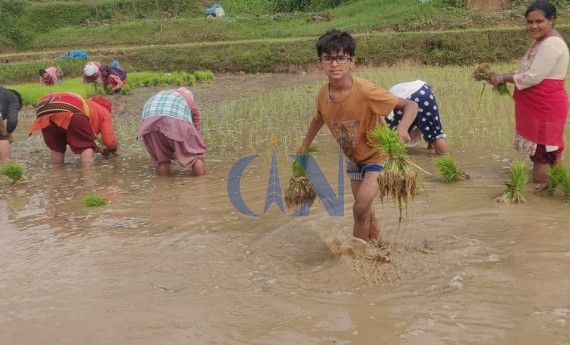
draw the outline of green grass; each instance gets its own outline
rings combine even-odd
[[[202,11],[209,5],[206,1],[184,4],[180,1],[166,1],[137,0],[139,8],[134,10],[130,3],[107,0],[97,2],[73,1],[88,9],[80,9],[73,5],[69,10],[78,11],[76,15],[92,15],[81,22],[88,25],[69,24],[77,21],[57,19],[57,26],[38,22],[35,31],[24,33],[17,30],[33,30],[25,25],[18,25],[18,17],[35,13],[36,17],[47,17],[62,5],[60,1],[41,5],[30,4],[14,12],[11,22],[15,21],[7,35],[13,38],[15,51],[1,54],[4,64],[0,65],[0,82],[5,84],[36,79],[37,68],[64,61],[55,59],[62,53],[74,49],[85,49],[91,58],[103,61],[119,59],[128,71],[151,70],[165,72],[192,69],[209,69],[216,72],[229,71],[261,72],[282,71],[286,66],[311,64],[315,57],[314,42],[319,35],[332,28],[349,30],[358,40],[357,56],[360,61],[370,65],[399,63],[403,60],[431,64],[470,64],[520,58],[531,41],[522,29],[523,7],[501,12],[474,12],[442,5],[445,1],[433,0],[423,5],[416,0],[343,0],[340,6],[315,13],[304,12],[272,13],[273,1],[255,0],[246,2],[234,0],[227,4],[226,17],[214,20],[205,18]],[[558,10],[557,27],[564,37],[570,30],[564,23],[568,21],[570,11],[562,5]],[[73,61],[67,61],[71,75],[80,71],[81,66]],[[156,18],[158,5],[161,15],[168,13],[168,18]],[[500,40],[501,45],[490,44]]]
[[[60,84],[51,86],[42,86],[38,83],[28,83],[9,86],[5,86],[19,92],[22,96],[24,105],[35,105],[40,97],[41,97],[48,93],[67,92],[74,92],[85,98],[88,98],[96,94],[93,86],[91,85],[83,84],[81,78],[64,78],[64,82]]]
[[[211,81],[214,74],[210,71],[196,71],[194,74],[183,72],[161,73],[163,72],[134,72],[128,74],[128,84],[121,89],[122,94],[128,94],[131,89],[149,86],[192,86],[198,81]],[[29,83],[13,85],[7,85],[6,87],[16,90],[22,95],[24,105],[35,105],[40,97],[48,93],[65,92],[74,92],[85,98],[93,97],[96,93],[92,84],[84,84],[81,78],[71,78],[67,77],[62,84],[50,86],[42,86],[38,83]],[[199,75],[199,78],[194,75]]]

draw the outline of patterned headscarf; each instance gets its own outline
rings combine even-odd
[[[77,94],[69,92],[64,93],[53,93],[41,97],[37,105],[36,112],[36,118],[57,113],[81,113],[90,116],[89,107],[82,97]]]

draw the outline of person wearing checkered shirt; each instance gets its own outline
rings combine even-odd
[[[161,91],[151,97],[144,105],[138,133],[144,143],[158,176],[168,176],[171,172],[170,165],[172,160],[177,160],[181,167],[190,167],[194,176],[200,176],[205,174],[205,165],[204,158],[207,148],[201,133],[201,115],[192,93],[187,89],[183,87],[175,89]]]

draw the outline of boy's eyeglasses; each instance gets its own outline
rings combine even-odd
[[[353,57],[342,55],[338,56],[324,56],[319,58],[319,61],[326,64],[331,64],[336,60],[338,64],[345,64],[349,62],[350,61],[352,61]]]

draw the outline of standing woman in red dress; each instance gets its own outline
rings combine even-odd
[[[556,16],[556,7],[547,1],[537,1],[527,8],[525,15],[527,32],[534,39],[530,47],[520,62],[519,70],[515,72],[498,73],[491,82],[494,86],[504,82],[515,83],[514,95],[516,131],[515,142],[515,148],[521,153],[530,155],[530,159],[533,163],[533,173],[532,177],[534,183],[547,183],[550,167],[560,163],[565,144],[564,139],[565,126],[567,121],[569,105],[565,84],[569,60],[569,51],[567,45],[561,35],[554,27]]]

